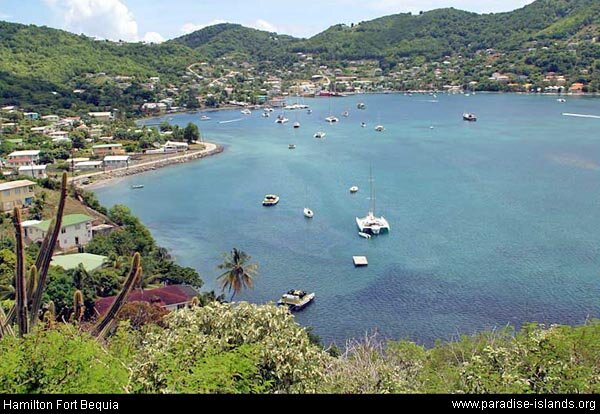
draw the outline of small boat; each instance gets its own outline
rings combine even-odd
[[[314,217],[314,213],[311,209],[307,208],[304,208],[304,212],[303,212],[305,217],[308,218],[312,218]]]
[[[308,109],[307,111],[307,115],[308,113],[309,115],[313,113],[313,110],[312,109]]]
[[[477,116],[471,113],[466,113],[464,114],[463,115],[463,120],[471,122],[476,122],[477,120]]]
[[[326,134],[325,132],[318,132],[314,134],[314,138],[318,139],[322,139],[325,138]]]
[[[367,239],[371,239],[373,237],[370,234],[362,232],[360,232],[358,233],[360,237]]]
[[[346,111],[342,113],[342,116],[346,117],[350,117],[348,116],[350,115],[348,111]]]
[[[274,206],[278,204],[280,200],[280,197],[276,195],[266,195],[264,199],[262,204],[267,207]]]
[[[365,110],[366,108],[366,104],[364,103],[360,103],[357,105],[357,109],[361,110]]]
[[[362,122],[361,125],[362,128],[366,128],[367,126],[368,125],[364,122]]]
[[[283,115],[279,115],[275,123],[280,124],[285,124],[289,122],[289,119],[285,118]]]
[[[270,113],[269,112],[265,112],[261,115],[265,118],[269,118],[270,117]]]
[[[201,121],[207,121],[211,120],[211,118],[205,115],[204,115],[201,117]]]
[[[283,295],[281,299],[276,303],[280,306],[288,306],[290,311],[299,311],[303,309],[315,300],[315,293],[308,293],[304,291],[298,290],[291,290]]]
[[[356,186],[354,186],[350,188],[350,193],[354,194],[358,192],[359,190],[360,189]]]
[[[335,123],[339,122],[339,119],[333,116],[330,116],[326,118],[326,121],[329,123]]]
[[[561,103],[565,103],[567,102],[566,99],[562,98],[558,98],[560,99],[557,99],[557,102]]]
[[[134,189],[143,189],[144,187],[144,185],[132,185],[131,188]]]
[[[297,129],[301,127],[301,124],[299,122],[295,122],[293,126],[294,129]]]
[[[289,144],[288,148],[291,150],[296,149],[296,145],[294,144]]]
[[[384,126],[380,125],[379,125],[375,127],[375,131],[380,132],[386,131],[385,130]]]
[[[244,115],[250,115],[252,114],[251,110],[247,109],[245,109],[240,112]]]

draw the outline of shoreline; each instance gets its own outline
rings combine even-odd
[[[96,172],[75,177],[69,177],[68,182],[88,190],[93,190],[115,184],[127,177],[140,174],[175,165],[186,163],[219,154],[224,152],[224,146],[204,141],[205,149],[184,154],[146,162],[131,166],[107,171]],[[88,179],[92,181],[89,185],[82,185],[81,181]]]

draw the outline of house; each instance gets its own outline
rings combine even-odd
[[[103,165],[103,161],[82,161],[80,162],[76,162],[74,165],[74,169],[77,170],[83,171],[94,170],[98,170],[102,169]]]
[[[18,167],[18,174],[22,176],[29,176],[36,179],[43,179],[47,178],[47,165],[29,165],[25,166]]]
[[[89,117],[101,122],[107,122],[112,121],[113,117],[111,112],[89,112],[88,115]]]
[[[92,229],[92,236],[94,237],[97,235],[107,235],[111,233],[115,228],[115,226],[108,224],[99,224],[101,225],[93,226]]]
[[[569,89],[570,92],[577,93],[582,93],[585,86],[583,83],[573,83]]]
[[[66,250],[77,247],[87,245],[92,238],[92,226],[93,218],[83,214],[72,214],[63,216],[61,231],[58,240],[58,247],[62,250]],[[51,224],[51,220],[37,222],[29,222],[27,225],[23,224],[25,238],[33,242],[41,242],[45,238]]]
[[[24,115],[24,117],[30,120],[39,120],[40,118],[40,117],[39,113],[35,112],[26,112],[22,115]]]
[[[41,150],[27,150],[25,151],[15,151],[8,155],[7,160],[7,166],[10,167],[17,168],[21,166],[34,165],[38,163],[40,158],[39,155]]]
[[[103,157],[109,155],[121,155],[126,154],[122,144],[101,144],[99,145],[93,145],[92,150],[94,156]]]
[[[42,116],[41,119],[45,121],[52,122],[59,122],[60,119],[58,115],[45,115],[47,116]]]
[[[179,142],[167,141],[164,145],[164,149],[166,153],[175,152],[184,152],[188,150],[189,149],[189,145],[188,144],[183,142]]]
[[[143,302],[152,304],[164,309],[171,311],[182,309],[190,305],[195,297],[199,295],[199,291],[188,285],[172,285],[155,289],[147,290],[137,289],[131,292],[127,298],[127,303],[136,302]],[[105,314],[114,301],[116,296],[101,298],[96,301],[95,308],[99,315]]]
[[[100,268],[108,261],[108,257],[86,253],[78,253],[80,254],[58,255],[53,257],[51,263],[52,266],[57,266],[67,270],[77,269],[79,265],[83,265],[83,267],[86,271],[91,272]]]
[[[129,166],[130,158],[130,156],[122,155],[118,156],[106,156],[104,159],[104,167],[107,169],[111,169],[124,168]]]
[[[28,206],[32,204],[35,196],[34,191],[35,183],[28,180],[20,180],[18,181],[13,181],[0,184],[0,207],[3,212],[10,212],[16,207]]]

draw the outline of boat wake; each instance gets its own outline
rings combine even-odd
[[[565,116],[574,117],[585,118],[600,119],[600,116],[594,115],[581,114],[569,113],[564,113],[561,115]]]
[[[219,124],[227,124],[237,122],[243,121],[244,119],[245,118],[241,118],[232,120],[224,121],[220,121]]]

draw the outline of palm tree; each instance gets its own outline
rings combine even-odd
[[[218,266],[218,268],[226,271],[216,279],[220,282],[223,292],[227,288],[232,294],[230,301],[232,301],[235,295],[239,293],[246,288],[253,288],[254,280],[258,270],[258,265],[250,263],[251,257],[244,252],[234,248],[232,252],[224,255],[224,262]]]

